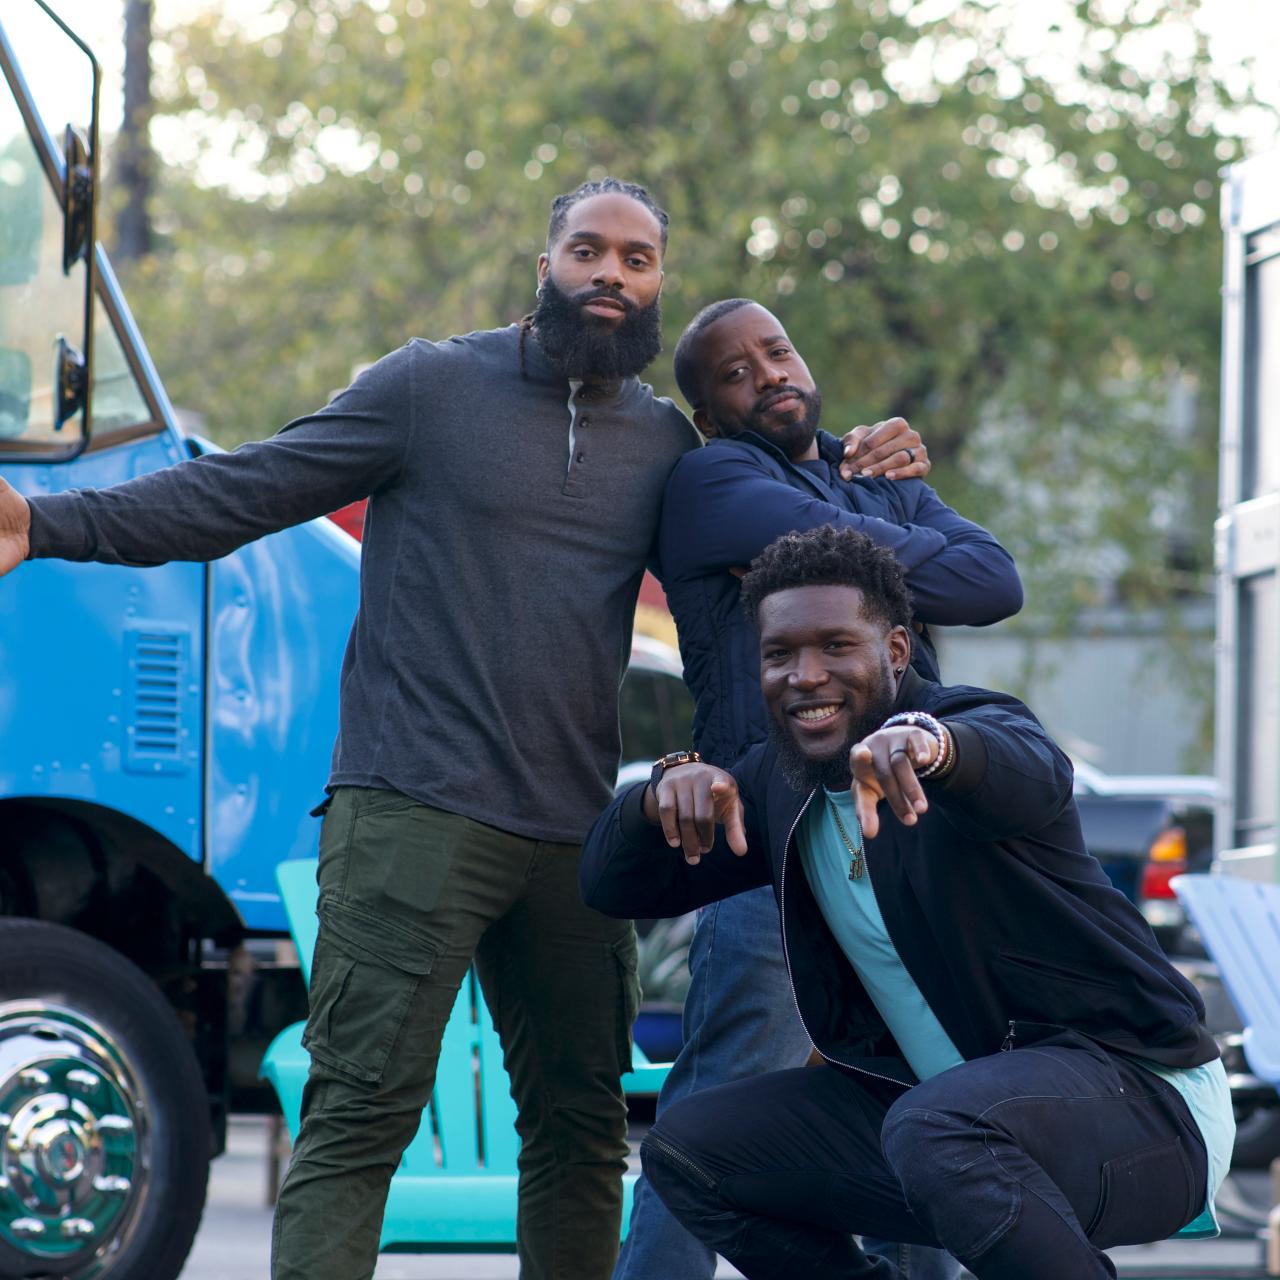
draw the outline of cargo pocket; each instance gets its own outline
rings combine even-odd
[[[611,950],[618,973],[619,991],[616,1024],[616,1044],[620,1073],[626,1073],[632,1069],[632,1029],[638,1015],[640,1002],[640,986],[638,976],[638,956],[636,936],[631,928],[626,936],[611,945]]]
[[[380,1084],[422,978],[430,972],[438,950],[428,939],[338,903],[327,903],[322,909],[310,991],[310,1012],[302,1042],[317,1063],[356,1081],[373,1085]]]
[[[323,886],[332,889],[334,898],[353,909],[369,912],[375,919],[402,928],[427,927],[426,916],[448,909],[446,898],[456,853],[467,824],[467,819],[422,804],[396,792],[371,791],[359,797],[352,815],[345,868],[340,883]],[[442,929],[444,920],[433,922]]]
[[[1166,1239],[1195,1217],[1203,1206],[1191,1205],[1194,1181],[1189,1162],[1179,1138],[1169,1143],[1144,1149],[1107,1162],[1103,1168],[1100,1204],[1086,1234],[1093,1245],[1101,1249]]]

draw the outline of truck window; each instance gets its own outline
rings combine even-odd
[[[80,262],[65,276],[61,266],[62,214],[15,98],[6,84],[0,103],[0,448],[18,443],[45,444],[60,442],[61,433],[54,433],[53,340],[61,332],[79,344],[83,317],[84,267]],[[62,431],[74,437],[74,424],[65,425]]]
[[[54,344],[59,334],[78,347],[83,341],[85,265],[78,261],[67,275],[62,270],[62,211],[55,181],[7,79],[0,77],[0,453],[43,449],[75,441],[81,424],[75,418],[54,430]],[[133,372],[100,293],[94,321],[96,346],[93,388],[93,431],[95,442],[109,433],[148,423],[155,418]]]
[[[92,427],[94,444],[99,444],[109,434],[149,423],[158,418],[150,408],[126,355],[117,331],[110,317],[106,299],[100,289],[94,315],[95,350],[92,389]]]

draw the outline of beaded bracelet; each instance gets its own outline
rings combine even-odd
[[[946,774],[954,764],[955,750],[953,737],[944,725],[935,717],[928,713],[920,711],[904,711],[891,716],[883,723],[882,728],[901,726],[919,727],[930,733],[936,740],[938,749],[934,759],[922,769],[916,769],[917,776],[923,779],[940,777]]]
[[[942,725],[945,742],[945,748],[937,754],[932,762],[916,775],[922,780],[942,777],[949,773],[954,762],[955,752],[954,737],[946,726]]]

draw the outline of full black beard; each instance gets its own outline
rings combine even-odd
[[[834,792],[849,790],[852,784],[850,752],[857,743],[877,730],[891,714],[896,697],[896,689],[887,657],[883,663],[881,681],[862,714],[852,725],[844,743],[833,755],[819,759],[811,759],[801,752],[788,729],[771,717],[769,723],[769,739],[777,754],[777,764],[789,786],[798,792],[807,794],[817,787],[824,787]]]
[[[659,298],[643,309],[609,288],[589,288],[572,295],[559,288],[548,273],[539,288],[532,322],[542,347],[550,359],[567,377],[609,382],[640,374],[661,352],[661,315]],[[609,297],[624,306],[624,318],[615,328],[584,313],[583,304],[595,297]]]

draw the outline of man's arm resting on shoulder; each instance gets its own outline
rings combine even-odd
[[[657,918],[680,915],[712,902],[769,882],[769,870],[749,799],[741,801],[735,775],[710,766],[689,764],[668,770],[655,795],[649,783],[639,784],[620,794],[596,821],[585,842],[580,868],[580,887],[586,904],[613,917]]]
[[[915,502],[908,522],[900,523],[846,510],[809,495],[766,472],[746,451],[712,446],[684,456],[673,473],[665,496],[660,537],[660,558],[664,578],[670,582],[747,565],[779,536],[827,525],[856,529],[891,551],[902,563],[920,621],[938,625],[981,625],[996,622],[1019,611],[1023,590],[1012,558],[990,533],[951,510],[922,481],[901,482]]]
[[[857,529],[893,551],[910,575],[911,569],[944,549],[945,537],[935,530],[907,526],[852,512],[814,497],[774,477],[756,463],[748,450],[712,446],[685,454],[674,470],[665,495],[660,540],[660,556],[665,576],[671,580],[724,571],[749,564],[766,546],[787,532],[802,532],[825,525]]]
[[[244,445],[231,453],[205,455],[102,490],[74,491],[31,499],[28,558],[52,557],[72,560],[150,566],[173,560],[202,561],[219,558],[262,536],[327,513],[393,482],[401,466],[408,432],[409,398],[408,349],[402,349],[375,365],[323,410],[292,422],[269,440]]]

